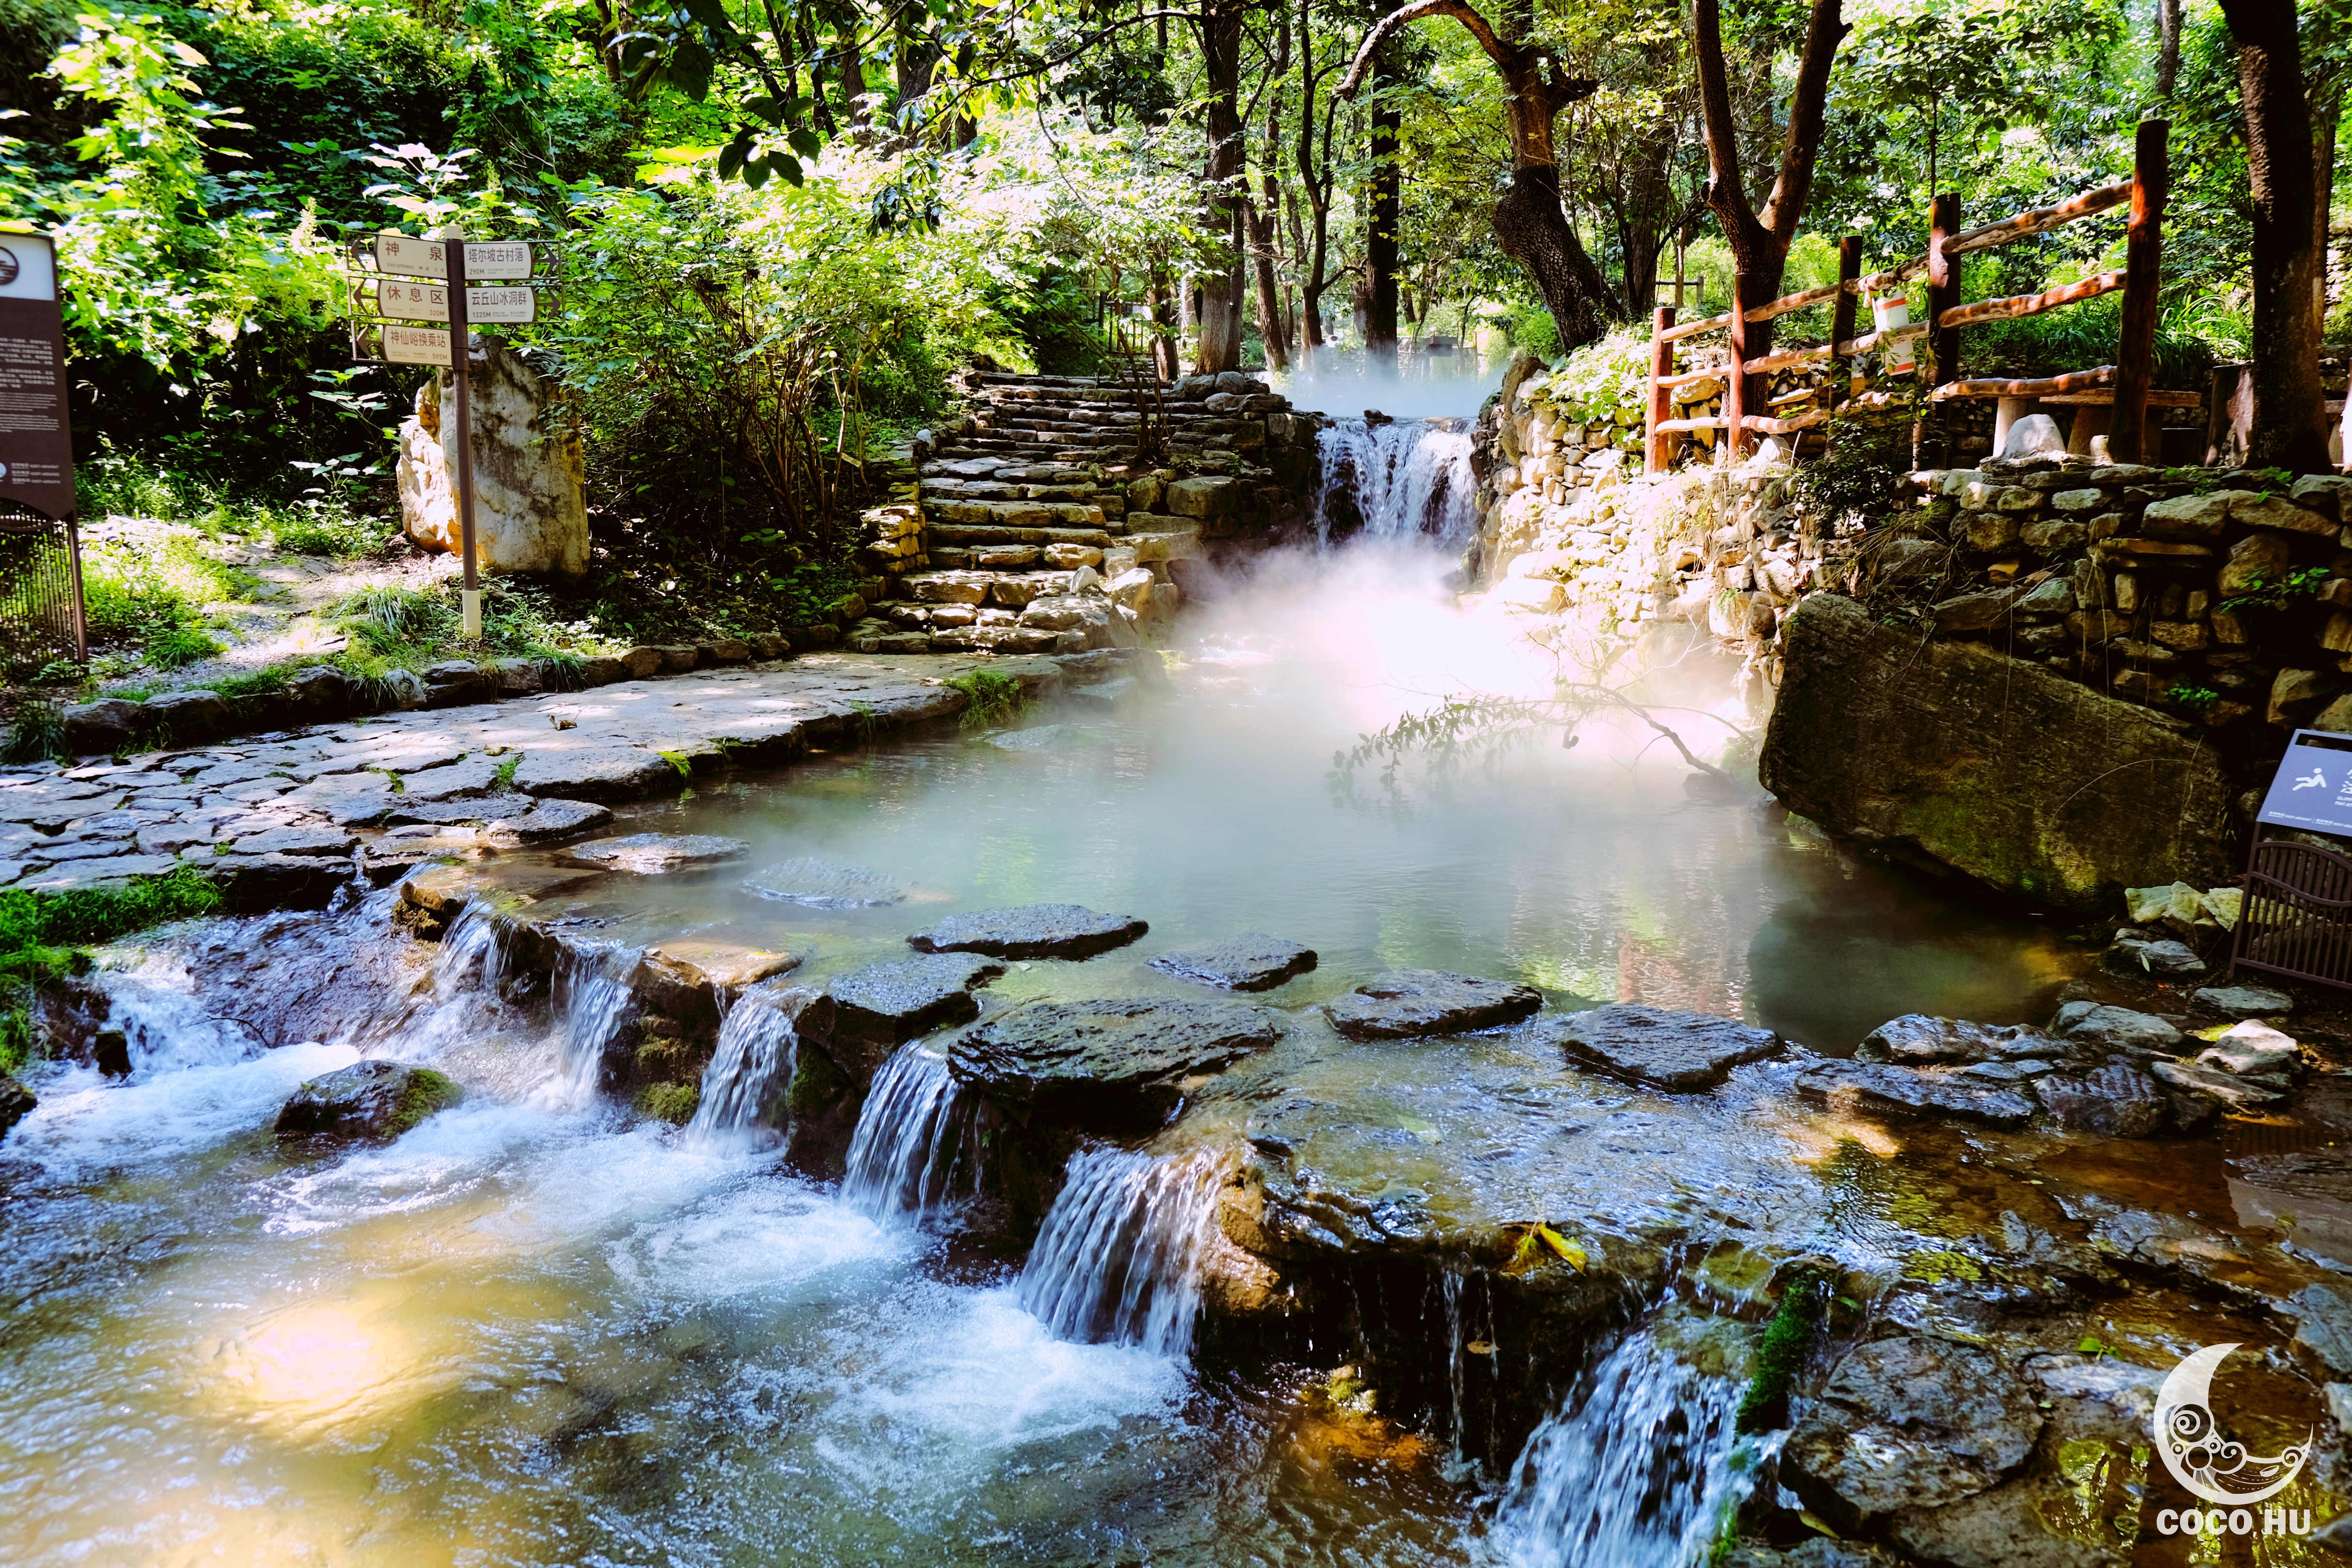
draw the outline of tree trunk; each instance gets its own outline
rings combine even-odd
[[[2181,0],[2158,0],[2159,50],[2157,69],[2157,95],[2159,105],[2168,106],[2175,92],[2180,47]]]
[[[1401,111],[1391,107],[1376,107],[1370,116],[1370,153],[1374,164],[1369,192],[1365,346],[1370,355],[1393,362],[1398,351],[1398,265],[1400,244],[1402,175],[1398,150],[1402,122]],[[1376,90],[1391,83],[1385,70],[1375,80]]]
[[[1286,12],[1277,12],[1282,18],[1267,94],[1261,177],[1262,205],[1249,215],[1260,328],[1268,369],[1279,372],[1288,371],[1288,353],[1276,268],[1281,195],[1276,173],[1281,158],[1282,95],[1281,79],[1288,68],[1289,34]]]
[[[846,118],[852,127],[862,127],[869,123],[870,116],[865,99],[867,90],[865,80],[864,61],[854,20],[839,30],[836,39],[840,84]]]
[[[1553,317],[1563,352],[1597,341],[1608,328],[1609,313],[1605,307],[1612,290],[1567,225],[1560,203],[1556,164],[1527,164],[1514,169],[1511,186],[1495,205],[1490,220],[1502,251],[1529,275]]]
[[[2314,341],[2325,342],[2327,307],[2326,293],[2334,178],[2337,142],[2337,124],[2341,111],[2341,92],[2331,86],[2319,93],[2313,107],[2314,138],[2314,243],[2316,252],[2316,285],[2314,291]]]
[[[2315,303],[2325,285],[2317,235],[2326,215],[2315,213],[2315,145],[2302,69],[2295,8],[2284,0],[2222,0],[2222,11],[2237,47],[2252,205],[2252,426],[2248,465],[2314,472],[2328,468]]]
[[[1236,250],[1231,262],[1203,279],[1199,340],[1194,361],[1197,373],[1213,374],[1239,369],[1243,336],[1239,253],[1247,237],[1243,226],[1246,197],[1240,183],[1245,172],[1244,129],[1239,117],[1238,86],[1243,14],[1241,0],[1202,0],[1200,26],[1209,95],[1207,116],[1208,155],[1205,176],[1211,194],[1212,224]]]
[[[1147,306],[1156,329],[1152,345],[1152,362],[1156,372],[1162,381],[1173,381],[1179,374],[1178,342],[1174,333],[1172,287],[1170,276],[1164,268],[1156,268],[1150,272],[1147,288]]]

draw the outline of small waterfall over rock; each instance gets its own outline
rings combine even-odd
[[[1734,1428],[1743,1381],[1695,1368],[1650,1328],[1635,1331],[1605,1358],[1567,1407],[1535,1430],[1519,1459],[1488,1538],[1493,1561],[1508,1568],[1691,1568],[1704,1559],[1724,1520],[1751,1489],[1766,1440],[1739,1440]]]
[[[753,990],[726,1008],[712,1058],[704,1072],[698,1106],[688,1128],[688,1136],[704,1139],[790,1131],[788,1110],[780,1122],[769,1120],[783,1108],[778,1104],[797,1070],[799,1039],[796,1024],[801,1012],[817,994],[801,986],[771,991],[764,987]]]
[[[978,1097],[961,1092],[942,1057],[911,1042],[899,1047],[877,1074],[854,1132],[844,1185],[844,1198],[869,1214],[911,1213],[924,1215],[977,1195],[983,1169],[982,1105]]]
[[[642,956],[641,951],[616,943],[566,943],[556,964],[551,989],[553,1011],[561,1025],[561,1052],[557,1089],[562,1103],[574,1109],[590,1106],[603,1084],[605,1054],[633,1004],[631,978]]]
[[[1384,540],[1428,539],[1440,543],[1457,544],[1475,531],[1476,479],[1470,462],[1474,445],[1465,422],[1457,419],[1397,420],[1376,423],[1350,417],[1336,421],[1319,434],[1322,481],[1317,517],[1318,536],[1325,542],[1353,536]]]
[[[479,905],[468,903],[442,938],[433,966],[434,1000],[438,1004],[446,1004],[464,990],[495,997],[503,984],[506,954],[495,922]]]
[[[1201,1299],[1200,1270],[1224,1171],[1221,1160],[1210,1152],[1181,1158],[1160,1158],[1116,1150],[1088,1150],[1071,1157],[1065,1182],[1017,1283],[1020,1302],[1058,1337],[1076,1341],[1134,1343],[1171,1357],[1188,1354]]]

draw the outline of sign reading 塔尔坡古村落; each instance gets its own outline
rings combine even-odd
[[[16,501],[52,518],[69,518],[77,509],[67,402],[61,305],[54,247],[48,236],[0,230],[0,500]]]
[[[2256,820],[2263,825],[2352,837],[2352,736],[2323,731],[2298,730],[2273,776]]]
[[[449,265],[445,241],[382,231],[374,238],[375,267],[382,272],[436,279],[446,278]],[[530,278],[536,260],[530,243],[515,241],[466,241],[463,250],[467,278],[489,281],[516,281]]]

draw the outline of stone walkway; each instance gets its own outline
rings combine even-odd
[[[814,654],[786,662],[622,682],[588,690],[376,717],[76,766],[49,763],[0,770],[0,886],[55,892],[194,865],[218,877],[237,909],[319,902],[351,879],[354,857],[374,882],[386,882],[425,859],[558,841],[603,826],[611,803],[671,792],[730,762],[775,763],[827,742],[850,742],[960,714],[968,700],[945,681],[982,667],[1018,679],[1031,700],[1157,673],[1156,656],[1142,650],[1106,650],[1078,655],[966,658]]]

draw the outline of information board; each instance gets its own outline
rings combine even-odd
[[[56,519],[73,515],[76,504],[67,394],[61,310],[54,247],[47,236],[0,231],[0,500],[15,500]]]
[[[2260,824],[2352,837],[2352,736],[2326,731],[2298,730],[2273,776],[2257,818]]]

